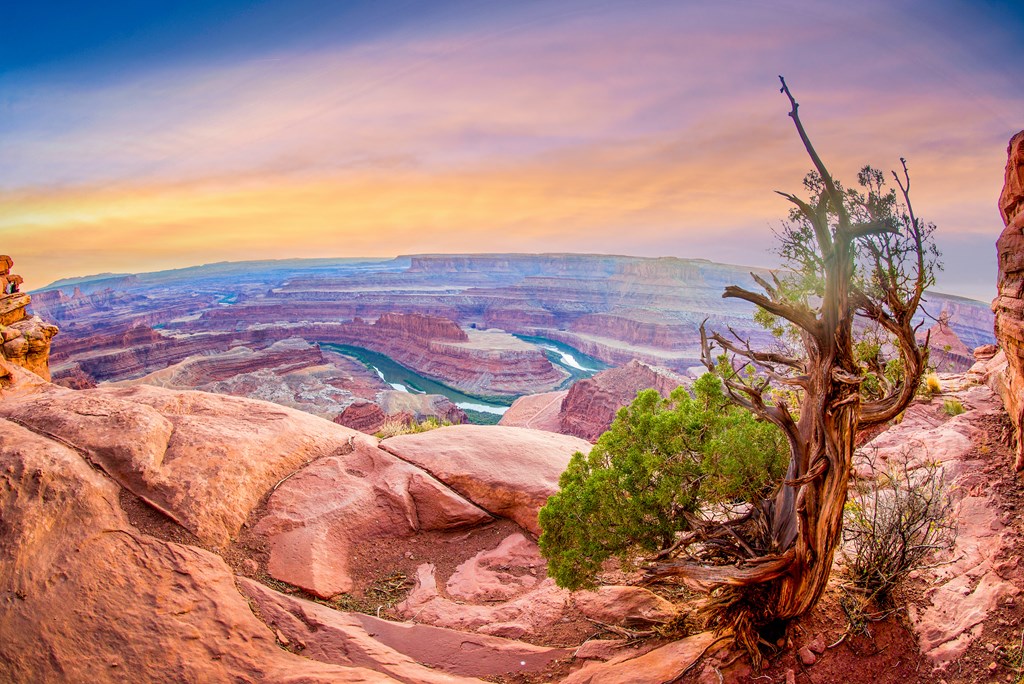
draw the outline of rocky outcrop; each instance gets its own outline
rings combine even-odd
[[[466,414],[446,397],[442,395],[416,394],[394,390],[378,392],[373,402],[366,401],[354,402],[338,415],[333,418],[334,422],[368,434],[376,434],[390,421],[408,424],[418,423],[428,419],[435,419],[441,423],[462,424],[469,422]]]
[[[374,397],[386,384],[361,364],[338,354],[322,351],[318,345],[308,343],[300,338],[288,338],[262,348],[236,346],[225,351],[193,355],[180,362],[135,379],[109,383],[120,386],[145,384],[175,389],[194,389],[273,402],[326,418],[333,418],[355,401]],[[81,381],[88,375],[75,373],[75,366],[63,368],[58,381],[62,385],[80,389],[92,386]]]
[[[358,401],[351,404],[333,419],[334,423],[368,434],[376,434],[383,426],[388,417],[377,403],[366,401]]]
[[[908,407],[901,422],[863,446],[854,461],[861,478],[872,475],[866,460],[872,458],[884,468],[886,463],[903,463],[906,458],[912,471],[925,462],[940,463],[948,494],[956,499],[955,515],[958,525],[955,546],[917,573],[927,590],[924,603],[910,602],[907,611],[924,655],[938,668],[955,664],[982,632],[982,624],[1007,599],[1019,595],[1024,578],[1013,550],[1015,531],[1007,525],[1009,519],[992,489],[992,470],[1001,467],[986,458],[978,458],[978,453],[990,453],[992,440],[999,438],[993,431],[1004,415],[999,400],[987,386],[972,384],[971,376],[940,375],[945,398],[958,400],[967,411],[950,418],[939,400],[917,401]]]
[[[387,416],[408,416],[414,421],[419,422],[433,417],[442,423],[446,422],[454,425],[467,423],[468,419],[465,413],[445,396],[432,394],[415,394],[393,390],[388,390],[377,393],[375,399]]]
[[[27,308],[31,302],[31,298],[28,294],[20,293],[19,288],[23,282],[22,277],[9,273],[14,261],[7,255],[0,255],[0,356],[9,361],[30,370],[46,380],[50,379],[49,361],[50,341],[58,331],[57,327],[45,322],[37,316],[29,315]]]
[[[0,416],[75,448],[120,485],[172,519],[207,544],[221,547],[238,534],[243,523],[270,487],[306,462],[352,448],[349,439],[364,436],[313,416],[273,404],[198,392],[181,392],[146,386],[123,388],[102,387],[78,392],[48,385],[34,394],[0,401]]]
[[[569,376],[550,362],[542,350],[501,331],[462,330],[452,321],[434,316],[388,313],[371,324],[359,318],[330,330],[330,335],[321,339],[364,347],[387,355],[399,363],[422,374],[468,392],[489,395],[514,395],[549,390],[562,383]]]
[[[558,489],[558,480],[575,451],[589,452],[591,444],[574,437],[514,427],[459,425],[441,428],[422,433],[396,436],[381,442],[381,448],[427,471],[481,508],[493,514],[512,519],[525,529],[536,535],[541,532],[537,518],[539,510]]]
[[[929,364],[939,372],[956,373],[961,373],[970,369],[975,362],[974,354],[960,339],[956,333],[945,319],[941,317],[938,321],[926,331],[918,332],[918,339],[920,344],[927,338],[929,345]]]
[[[1024,426],[1024,130],[1010,139],[1004,186],[998,202],[1005,228],[997,241],[998,265],[997,296],[992,305],[995,316],[995,334],[1006,355],[1007,364],[1004,401],[1016,431],[1016,470],[1024,470],[1024,441],[1020,432]]]
[[[356,588],[349,571],[351,551],[368,540],[400,539],[422,531],[455,529],[474,526],[490,520],[491,516],[421,470],[377,448],[376,438],[360,435],[350,439],[351,452],[322,459],[298,471],[274,491],[267,503],[266,514],[255,527],[255,532],[267,539],[270,550],[268,570],[272,576],[326,598]]]
[[[665,398],[677,387],[685,383],[683,378],[665,369],[650,366],[635,360],[623,367],[607,370],[577,382],[572,386],[562,403],[559,418],[559,432],[579,437],[594,442],[611,424],[620,408],[632,402],[640,390],[654,388]]]
[[[267,546],[271,574],[324,596],[353,585],[345,573],[349,551],[415,534],[488,524],[492,517],[423,470],[378,448],[376,440],[306,414],[255,401],[143,386],[73,391],[53,386],[23,369],[0,361],[8,380],[0,406],[0,598],[1,680],[15,682],[136,681],[142,672],[146,681],[413,682],[461,682],[540,670],[571,652],[422,625],[400,624],[336,610],[272,591],[254,580],[234,575],[225,558],[242,568],[258,566],[238,543],[218,554],[191,544],[195,538],[134,500],[131,491],[216,549],[224,549],[224,536],[235,537],[260,500],[270,494],[244,539]],[[666,613],[658,599],[637,588],[639,602],[608,594],[590,610],[619,604],[641,618],[657,619]],[[510,455],[538,446],[528,435],[500,431]],[[563,605],[553,618],[559,625],[568,613]],[[533,453],[526,466],[541,460]]]
[[[235,587],[233,574],[221,558],[200,548],[162,541],[142,533],[130,524],[118,504],[118,485],[90,466],[77,448],[6,419],[0,419],[0,507],[5,522],[0,530],[0,644],[0,680],[7,682],[136,682],[141,675],[150,682],[221,681],[389,682],[395,680],[366,668],[328,665],[294,655],[276,646],[274,633],[257,619]]]

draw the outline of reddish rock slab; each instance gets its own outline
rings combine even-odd
[[[538,511],[557,490],[559,477],[575,451],[589,452],[591,444],[577,438],[530,429],[496,426],[457,425],[422,433],[396,436],[380,442],[382,448],[404,460],[423,468],[474,503],[493,514],[509,518],[533,534],[539,535]]]
[[[376,447],[376,440],[360,435],[351,453],[321,459],[299,471],[281,484],[269,498],[264,516],[253,530],[267,539],[270,548],[269,571],[275,578],[301,587],[321,597],[328,597],[356,588],[348,569],[352,549],[364,540],[407,537],[419,531],[453,529],[481,524],[492,519],[487,513],[463,498],[422,470]]]
[[[319,418],[270,403],[191,391],[174,391],[146,386],[71,391],[50,386],[40,394],[0,403],[0,415],[75,447],[126,488],[194,533],[201,541],[217,546],[226,545],[267,491],[288,474],[312,460],[352,449],[353,440],[370,438]]]
[[[546,576],[546,564],[536,544],[520,534],[514,534],[502,541],[497,548],[480,552],[459,566],[447,581],[445,588],[447,594],[455,599],[478,603],[488,601],[507,600],[538,585]]]
[[[912,468],[925,461],[940,462],[948,493],[957,499],[955,512],[958,528],[955,546],[938,557],[932,567],[920,571],[929,588],[925,603],[908,605],[908,616],[919,641],[920,650],[935,667],[948,667],[963,655],[980,633],[980,624],[988,618],[1004,598],[1020,592],[998,560],[1010,542],[1012,530],[1006,529],[994,497],[987,491],[986,460],[967,457],[992,437],[982,427],[1002,414],[1001,404],[988,386],[963,384],[965,376],[941,376],[946,398],[953,398],[961,402],[967,411],[950,419],[943,411],[938,397],[930,402],[915,402],[907,410],[903,420],[867,444],[857,456],[875,453],[883,463],[909,449]],[[859,466],[858,471],[863,477],[869,473]]]
[[[669,644],[638,656],[628,653],[608,661],[590,664],[572,674],[564,680],[564,684],[661,684],[674,681],[704,655],[713,652],[718,648],[725,645],[726,640],[716,636],[710,632],[703,632]]]
[[[552,579],[545,577],[546,569],[535,543],[516,533],[507,538],[495,549],[478,554],[458,567],[446,583],[446,591],[451,598],[444,597],[439,590],[434,566],[426,563],[418,568],[415,584],[406,601],[397,607],[399,614],[408,619],[438,626],[513,638],[529,635],[542,636],[565,617],[582,615],[592,620],[612,624],[636,624],[667,621],[678,613],[673,605],[645,589],[635,587],[609,586],[593,591],[570,592],[557,587]]]
[[[1024,130],[1011,137],[1008,145],[1004,184],[999,200],[999,207],[1005,226],[996,244],[998,261],[997,296],[991,305],[995,315],[995,332],[998,344],[1004,350],[1007,362],[1004,384],[1006,389],[1002,396],[1015,430],[1016,438],[1016,470],[1024,470],[1024,440],[1021,435],[1024,424]]]
[[[503,415],[498,424],[502,426],[521,427],[558,433],[560,429],[561,422],[560,413],[563,401],[568,393],[568,389],[561,391],[536,394],[519,397]]]
[[[667,397],[673,389],[684,383],[684,379],[670,371],[634,360],[620,368],[613,368],[576,382],[570,389],[562,404],[559,420],[559,432],[580,437],[593,442],[609,428],[619,409],[631,403],[639,391],[650,388],[656,389],[663,397]]]
[[[571,655],[569,649],[549,648],[478,634],[471,634],[419,624],[389,622],[364,614],[339,612],[325,606],[280,594],[246,578],[238,578],[242,591],[258,605],[261,614],[268,624],[281,631],[306,657],[323,662],[372,668],[384,672],[400,681],[434,683],[478,681],[467,677],[489,677],[542,670],[553,660]]]
[[[319,663],[290,654],[277,646],[272,632],[256,618],[235,586],[232,573],[218,556],[194,547],[160,541],[140,533],[128,523],[118,504],[118,486],[92,467],[74,450],[6,420],[0,420],[0,511],[4,512],[0,535],[0,681],[9,682],[238,682],[394,682],[391,678],[364,668],[351,668]]]

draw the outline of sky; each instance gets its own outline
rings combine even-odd
[[[768,267],[776,265],[773,235],[789,208],[774,190],[797,191],[810,163],[796,135],[777,77],[783,73],[800,104],[801,119],[833,175],[850,183],[863,164],[894,170],[907,157],[916,213],[935,224],[945,265],[936,289],[986,300],[995,296],[995,240],[1003,227],[996,207],[1010,135],[1024,127],[1024,9],[1015,1],[886,0],[836,1],[543,0],[197,1],[10,3],[0,19],[0,252],[12,255],[30,290],[60,278],[107,272],[141,272],[228,260],[483,252],[575,252],[684,257]]]

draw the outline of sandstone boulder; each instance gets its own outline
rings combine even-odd
[[[452,529],[476,525],[490,520],[491,516],[421,470],[376,447],[376,439],[360,436],[352,452],[321,459],[299,471],[280,485],[269,498],[265,515],[253,530],[267,539],[270,547],[269,571],[275,578],[301,587],[319,596],[328,597],[355,589],[350,572],[351,550],[365,540],[407,537],[419,531]]]
[[[184,682],[270,681],[281,682],[392,682],[391,678],[363,668],[328,665],[295,656],[276,646],[273,633],[257,619],[236,589],[231,572],[219,557],[194,547],[160,541],[138,532],[127,521],[118,504],[118,486],[92,467],[74,449],[6,420],[0,420],[0,508],[4,519],[0,531],[0,645],[0,680],[7,682]]]
[[[557,490],[559,478],[575,451],[589,452],[589,443],[574,437],[521,428],[494,426],[457,425],[422,433],[396,436],[380,442],[382,448],[408,462],[421,467],[471,501],[490,513],[512,519],[529,532],[539,534],[538,511]]]
[[[724,646],[725,639],[710,632],[703,632],[671,643],[667,645],[639,655],[627,653],[605,662],[591,663],[563,680],[567,684],[661,684],[675,681],[699,659],[703,656],[714,651],[717,646]]]
[[[50,341],[58,332],[57,327],[44,321],[37,316],[29,316],[25,310],[31,299],[28,294],[0,295],[0,356],[29,370],[46,380],[50,380],[49,359]]]
[[[371,439],[325,420],[274,404],[198,392],[168,390],[146,386],[75,391],[49,386],[40,394],[0,402],[0,415],[75,447],[122,485],[209,544],[222,547],[234,536],[255,506],[274,484],[307,462],[332,454],[350,452],[356,439]]]

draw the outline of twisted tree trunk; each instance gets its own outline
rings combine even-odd
[[[790,462],[787,475],[774,498],[737,520],[710,523],[681,540],[679,547],[698,547],[684,559],[658,564],[654,575],[678,575],[695,587],[713,593],[709,606],[719,627],[729,627],[757,660],[757,627],[803,615],[817,603],[826,587],[840,538],[858,428],[890,421],[910,403],[926,362],[926,350],[918,346],[912,319],[931,276],[924,257],[926,234],[909,204],[909,175],[903,162],[905,183],[893,172],[909,213],[905,216],[879,215],[876,205],[865,201],[854,221],[846,204],[851,198],[836,184],[811,143],[798,116],[798,104],[780,77],[791,106],[789,114],[824,187],[814,205],[782,192],[814,235],[794,242],[807,265],[822,279],[821,304],[813,309],[804,299],[790,297],[777,276],[772,284],[755,275],[763,294],[730,285],[722,296],[744,299],[792,325],[799,333],[803,353],[793,357],[776,351],[755,351],[743,340],[701,330],[705,365],[714,370],[711,341],[735,359],[760,371],[757,380],[733,371],[731,362],[723,379],[730,399],[781,428],[790,445]],[[885,395],[866,402],[860,394],[864,374],[854,354],[853,323],[856,314],[873,321],[893,337],[904,365],[903,379]],[[773,384],[795,388],[800,396],[798,418],[794,418],[784,401],[774,401],[765,393]],[[858,249],[869,265],[870,279],[855,279]],[[904,260],[909,258],[916,273],[907,274]]]

